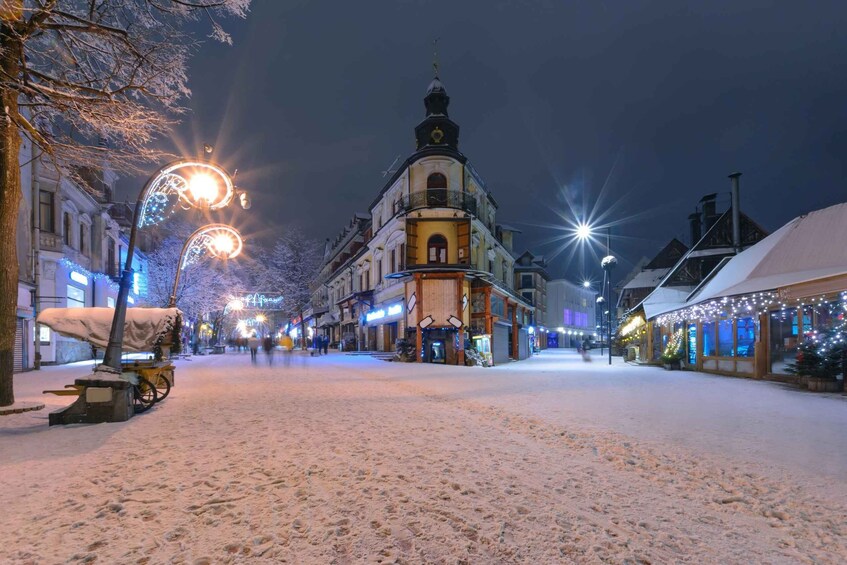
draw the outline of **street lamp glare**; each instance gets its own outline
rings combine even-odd
[[[583,287],[586,288],[590,288],[591,284],[592,283],[588,280],[584,280],[583,283]]]
[[[583,223],[579,223],[576,229],[576,233],[577,237],[581,240],[585,240],[591,237],[591,228],[589,224]]]
[[[267,319],[265,315],[261,314],[257,314],[259,315],[256,315],[255,320],[260,323],[264,323],[266,320]]]
[[[217,183],[213,177],[206,173],[197,173],[190,178],[189,183],[189,190],[195,202],[213,203],[218,197],[219,190]]]
[[[232,253],[236,246],[236,244],[232,236],[228,233],[221,233],[216,235],[210,244],[216,254],[222,255],[230,258]]]

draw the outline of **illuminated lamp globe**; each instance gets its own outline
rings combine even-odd
[[[216,254],[230,257],[236,246],[236,244],[231,235],[227,233],[221,233],[213,237],[211,244],[212,249]]]
[[[216,181],[211,175],[204,173],[197,173],[190,178],[189,183],[189,190],[195,202],[202,203],[210,203],[215,201],[218,196],[218,185]]]
[[[585,288],[590,288],[591,284],[591,282],[587,280],[585,280],[584,282],[583,280],[582,286]]]
[[[576,235],[580,240],[584,240],[588,239],[591,235],[591,228],[588,224],[582,223],[578,223],[576,230]]]

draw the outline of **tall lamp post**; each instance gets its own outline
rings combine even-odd
[[[100,372],[121,373],[121,355],[127,304],[133,271],[132,266],[138,228],[157,223],[164,219],[164,215],[171,206],[171,200],[174,196],[183,207],[193,207],[214,210],[227,206],[235,198],[236,190],[232,178],[223,168],[212,162],[203,160],[181,159],[165,165],[149,178],[140,191],[134,210],[125,263],[120,279],[118,296],[115,302],[115,311],[103,363],[97,368]],[[241,200],[242,206],[246,208],[245,202],[249,202],[244,194]]]
[[[612,286],[611,271],[616,266],[617,262],[616,258],[611,254],[610,244],[611,238],[611,227],[606,227],[606,254],[601,261],[601,267],[605,273],[604,281],[607,285],[606,292],[606,297],[607,317],[606,322],[608,341],[608,364],[612,365],[612,352],[611,348],[612,332]],[[592,227],[588,224],[581,222],[577,224],[575,229],[576,237],[582,241],[590,240],[592,233]]]
[[[243,247],[243,241],[237,229],[225,224],[209,224],[196,230],[186,241],[180,253],[173,287],[169,301],[168,308],[175,308],[177,300],[177,291],[182,272],[185,268],[199,260],[204,254],[209,253],[212,257],[226,260],[234,258],[239,255]]]

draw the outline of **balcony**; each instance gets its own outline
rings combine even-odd
[[[41,231],[39,244],[41,250],[50,251],[61,253],[63,252],[63,240],[61,235],[51,233],[43,231]]]
[[[423,208],[449,208],[461,210],[471,214],[476,215],[477,211],[477,203],[475,198],[469,194],[457,191],[452,191],[445,189],[430,189],[424,192],[418,192],[404,198],[402,206],[405,212]]]

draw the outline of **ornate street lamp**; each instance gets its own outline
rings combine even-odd
[[[238,231],[229,225],[221,224],[209,224],[198,229],[187,239],[180,254],[173,288],[170,297],[168,308],[176,308],[176,299],[178,287],[182,271],[188,266],[197,262],[204,256],[227,260],[234,258],[239,255],[243,247],[243,241]]]
[[[229,205],[236,196],[236,188],[230,175],[220,166],[210,161],[194,159],[182,159],[165,165],[149,178],[140,191],[134,211],[124,268],[121,274],[118,296],[115,302],[115,311],[103,363],[98,367],[98,371],[121,373],[121,354],[128,296],[131,285],[132,267],[137,231],[141,227],[155,224],[165,219],[165,215],[171,208],[174,197],[183,208],[195,207],[216,210]],[[240,198],[243,207],[249,207],[249,199],[243,193]]]

